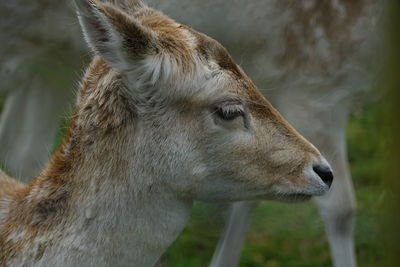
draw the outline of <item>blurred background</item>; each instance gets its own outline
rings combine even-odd
[[[305,135],[323,145],[333,133],[344,134],[344,160],[348,160],[356,198],[354,237],[358,266],[396,266],[399,216],[397,205],[400,178],[396,168],[400,162],[396,148],[400,148],[396,135],[400,123],[397,116],[400,85],[399,72],[400,52],[399,25],[400,10],[398,1],[346,0],[256,1],[246,4],[239,1],[195,1],[186,3],[178,0],[152,1],[148,4],[163,10],[169,15],[207,33],[224,44],[277,108]],[[13,176],[27,182],[38,173],[61,140],[68,123],[82,71],[91,59],[91,54],[85,47],[70,2],[57,3],[49,0],[32,2],[25,0],[1,0],[0,17],[0,167]],[[315,203],[289,204],[261,201],[251,212],[240,266],[332,266],[330,251],[322,220]],[[163,266],[176,267],[208,266],[212,257],[228,216],[229,205],[215,205],[196,202],[189,225],[174,244],[170,247],[161,261]],[[319,123],[317,134],[307,132],[308,125],[302,126],[307,119]],[[296,118],[299,107],[308,111]],[[337,151],[327,149],[325,153],[335,156]]]

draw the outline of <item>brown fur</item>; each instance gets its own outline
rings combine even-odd
[[[7,176],[4,172],[0,170],[0,198],[3,198],[7,196],[11,196],[18,190],[24,187],[25,185],[22,183],[18,181]]]
[[[83,181],[72,177],[74,171],[73,166],[79,166],[84,157],[83,153],[92,146],[95,141],[110,134],[126,121],[124,116],[131,116],[126,106],[118,108],[120,104],[124,105],[124,101],[119,98],[119,90],[114,87],[107,87],[102,90],[96,90],[104,77],[112,71],[103,60],[96,58],[90,66],[84,79],[80,94],[80,104],[76,108],[75,114],[72,118],[70,126],[61,146],[52,157],[47,167],[40,176],[33,180],[31,184],[25,187],[21,183],[7,178],[3,178],[5,184],[10,186],[4,188],[7,196],[12,196],[12,202],[8,216],[0,229],[0,266],[4,265],[19,250],[30,243],[36,236],[57,226],[64,223],[64,219],[67,215],[70,204],[76,201],[75,191],[84,185]],[[10,234],[18,231],[21,227],[27,229],[26,237],[17,242],[13,242],[7,239]],[[85,120],[82,124],[77,124],[78,118]],[[0,190],[0,204],[4,193]],[[39,251],[36,257],[40,258],[43,251]],[[112,84],[118,85],[118,81]],[[23,219],[20,214],[24,214]]]
[[[229,71],[238,78],[243,78],[244,76],[237,65],[233,60],[226,49],[220,44],[218,42],[207,36],[194,30],[190,27],[181,25],[181,27],[187,30],[196,37],[197,41],[197,49],[200,54],[207,60],[212,57],[222,69]]]

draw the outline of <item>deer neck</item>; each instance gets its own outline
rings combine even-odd
[[[15,225],[25,225],[35,227],[35,233],[28,233],[27,240],[44,240],[51,245],[34,257],[34,262],[23,262],[28,265],[47,266],[57,265],[72,266],[152,266],[183,229],[190,215],[192,201],[179,198],[165,181],[174,179],[156,162],[161,152],[155,152],[144,134],[140,134],[140,120],[127,106],[123,95],[118,88],[98,88],[98,84],[119,84],[106,82],[116,76],[102,61],[96,60],[91,66],[81,89],[79,103],[71,125],[62,145],[52,158],[48,166],[36,180],[31,184],[22,197],[30,200],[20,202],[22,210],[29,210],[28,215]],[[32,250],[28,242],[26,253]]]
[[[99,187],[97,192],[90,193],[93,197],[82,199],[77,209],[80,220],[80,227],[85,229],[85,243],[83,247],[91,249],[81,252],[86,253],[92,253],[90,263],[92,264],[94,258],[99,259],[95,266],[103,265],[108,266],[114,265],[123,266],[134,263],[138,266],[153,266],[167,248],[172,244],[183,229],[190,216],[191,202],[178,199],[165,188],[147,188],[135,194],[130,191],[131,186],[121,187],[111,192],[110,187],[106,185]],[[137,177],[128,177],[134,181]],[[139,177],[145,179],[150,177]]]
[[[56,225],[50,227],[52,234],[43,232],[38,235],[37,239],[48,239],[53,245],[50,249],[52,253],[45,252],[37,265],[61,264],[68,266],[127,266],[133,264],[137,266],[153,266],[170,244],[175,240],[186,224],[189,218],[192,203],[178,198],[168,186],[163,184],[155,174],[149,171],[143,158],[137,155],[139,148],[126,142],[124,148],[108,140],[104,140],[104,144],[98,144],[99,149],[87,149],[84,156],[75,153],[68,173],[63,173],[63,181],[58,181],[52,174],[63,170],[53,167],[62,164],[53,161],[33,185],[32,190],[36,191],[36,195],[44,195],[43,199],[35,199],[36,203],[51,202],[48,196],[54,197],[60,190],[66,192],[65,202],[68,207],[64,213],[65,218],[53,221]],[[49,185],[57,186],[52,193],[47,191]],[[168,176],[161,171],[156,171],[160,175]],[[75,241],[70,243],[70,237]],[[63,236],[59,240],[57,236]]]

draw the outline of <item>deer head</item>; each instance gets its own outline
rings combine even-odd
[[[208,201],[230,201],[256,199],[272,199],[288,201],[303,200],[315,195],[324,194],[329,188],[333,178],[329,165],[316,148],[292,128],[261,94],[253,83],[218,42],[186,26],[180,24],[135,0],[116,1],[76,0],[79,19],[87,43],[97,56],[88,70],[79,96],[76,117],[76,128],[87,151],[107,151],[104,147],[109,147],[117,157],[125,162],[125,167],[134,177],[138,172],[150,178],[142,183],[150,185],[166,185],[179,197]]]

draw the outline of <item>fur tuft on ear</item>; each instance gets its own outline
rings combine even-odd
[[[102,2],[107,3],[113,4],[115,6],[120,8],[126,12],[130,14],[134,14],[137,11],[145,7],[141,0],[101,0]]]
[[[137,60],[145,58],[145,56],[157,53],[158,47],[158,40],[156,34],[150,29],[142,25],[133,17],[121,11],[110,4],[101,2],[96,0],[75,0],[77,10],[77,14],[82,28],[85,39],[91,49],[108,62],[113,67],[121,71],[129,70]],[[132,1],[129,7],[138,9],[144,7],[140,1]]]

